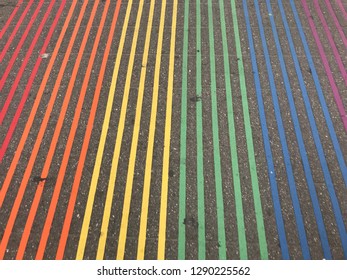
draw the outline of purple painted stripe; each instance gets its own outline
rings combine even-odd
[[[347,13],[345,8],[341,0],[336,0],[336,1],[338,4],[342,13],[343,13],[344,17],[344,18],[347,22]]]
[[[329,0],[325,0],[326,5],[332,18],[337,29],[340,35],[345,47],[347,48],[347,39],[345,34],[344,33],[340,23],[339,22],[334,12],[330,2]]]
[[[314,22],[310,12],[307,6],[305,0],[303,7],[306,15],[313,35],[320,55],[322,60],[323,65],[331,87],[335,101],[339,111],[344,127],[346,134],[347,132],[347,116],[341,97],[337,86],[332,74],[331,68],[330,68],[328,60],[321,42]]]
[[[345,82],[346,88],[347,86],[347,73],[345,68],[338,50],[334,41],[334,39],[328,26],[318,2],[318,0],[314,0],[314,5],[318,14],[319,17],[323,25],[324,30],[329,42],[329,44],[332,50],[337,64],[339,68],[343,78]]]

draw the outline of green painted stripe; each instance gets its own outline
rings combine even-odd
[[[236,210],[236,215],[238,232],[239,252],[241,259],[248,259],[247,252],[247,244],[245,230],[244,217],[243,210],[242,195],[238,162],[238,155],[236,137],[236,131],[235,127],[233,106],[232,89],[231,85],[228,46],[226,30],[225,13],[224,0],[219,0],[220,15],[220,19],[222,38],[223,52],[225,80],[227,111],[231,155],[231,161],[232,171],[234,190]]]
[[[189,14],[189,0],[185,0],[184,24],[183,43],[183,55],[182,78],[182,87],[181,110],[181,118],[180,151],[180,172],[179,195],[179,215],[178,238],[178,259],[185,259],[185,245],[186,241],[185,234],[185,226],[184,222],[186,217],[186,148],[187,126],[187,98],[188,76],[188,56]]]
[[[205,233],[205,222],[204,183],[203,160],[203,125],[202,120],[203,116],[202,111],[202,92],[201,55],[201,21],[200,0],[196,0],[196,5],[196,70],[196,122],[197,144],[197,186],[198,208],[198,259],[205,259],[206,254]]]
[[[221,163],[220,155],[219,138],[218,112],[217,99],[216,73],[216,69],[214,41],[213,14],[212,4],[212,0],[208,0],[208,17],[209,33],[210,55],[210,66],[211,88],[212,121],[213,143],[214,166],[215,180],[216,193],[217,215],[217,220],[219,252],[219,259],[226,259],[226,245],[225,234],[224,213],[223,190],[222,184]]]
[[[259,188],[256,165],[254,152],[254,148],[252,136],[252,130],[250,120],[249,106],[248,105],[246,84],[245,77],[240,38],[238,23],[236,9],[235,0],[231,0],[231,5],[233,21],[236,49],[238,60],[238,66],[240,82],[240,87],[241,91],[243,112],[244,121],[246,136],[246,140],[248,152],[249,163],[251,176],[253,196],[256,216],[257,228],[260,250],[260,256],[263,260],[268,258],[268,254],[263,215],[262,210]]]

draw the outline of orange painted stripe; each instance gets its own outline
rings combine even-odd
[[[39,89],[36,97],[31,111],[23,132],[12,161],[6,176],[4,182],[0,191],[0,208],[1,208],[5,198],[13,176],[20,159],[25,144],[31,129],[33,123],[46,86],[48,80],[58,54],[61,45],[68,27],[77,3],[77,0],[73,0],[73,1],[61,32],[56,44],[55,48],[52,54],[51,59],[44,75]],[[55,98],[52,94],[50,103],[54,101]]]
[[[94,43],[83,83],[78,102],[76,107],[74,116],[63,157],[61,165],[59,170],[57,179],[53,194],[41,237],[36,258],[43,258],[44,253],[49,235],[54,216],[58,202],[61,190],[63,183],[65,173],[68,163],[73,144],[78,126],[79,121],[90,78],[98,47],[103,30],[109,7],[110,3],[108,0],[105,4],[102,16]],[[46,176],[46,174],[42,174],[42,176]]]
[[[77,21],[72,35],[64,58],[53,90],[51,96],[48,106],[37,137],[41,141],[36,141],[33,149],[26,169],[13,206],[10,215],[0,246],[0,259],[2,259],[5,253],[6,248],[20,207],[21,202],[23,198],[26,188],[28,182],[30,178],[32,169],[42,141],[55,101],[65,70],[67,64],[72,50],[73,45],[77,35],[88,1],[85,1],[80,11],[79,17]],[[12,161],[11,166],[11,173],[8,173],[5,180],[5,189],[8,189],[12,176],[15,170],[15,167],[18,163],[18,161]],[[39,93],[42,94],[47,83],[42,83],[40,87]],[[4,192],[2,191],[0,195],[0,205],[1,207],[4,197]],[[22,152],[24,146],[26,138],[25,139],[22,144],[20,148]],[[37,191],[40,192],[40,187],[39,185]],[[29,123],[34,120],[28,120]],[[77,3],[74,1],[74,5]]]
[[[114,14],[113,20],[111,24],[110,31],[106,46],[102,63],[98,77],[98,79],[90,112],[85,135],[80,155],[72,188],[70,195],[69,201],[61,235],[56,256],[56,259],[61,259],[63,258],[67,241],[71,223],[79,188],[88,149],[92,131],[97,109],[103,81],[105,73],[107,62],[110,51],[118,17],[121,4],[122,0],[118,0],[116,8]]]
[[[79,51],[68,86],[64,99],[62,106],[62,109],[59,115],[58,120],[51,143],[44,165],[43,170],[41,174],[41,178],[47,178],[49,171],[54,155],[55,151],[64,122],[66,114],[72,94],[74,86],[82,59],[83,55],[90,33],[91,28],[95,17],[100,0],[96,0],[93,7],[85,32],[84,36],[81,43]],[[23,257],[27,243],[34,220],[39,204],[40,200],[45,184],[45,180],[39,181],[38,187],[35,194],[34,200],[31,206],[28,219],[27,220],[18,250],[16,259],[20,259]],[[34,150],[36,146],[39,148],[44,137],[36,139]],[[41,245],[39,248],[39,252],[43,254],[43,249]],[[40,128],[40,132],[46,130],[46,126]],[[26,167],[30,169],[30,174],[34,165]],[[84,97],[80,98],[79,102],[82,102],[83,106]],[[77,107],[75,113],[82,109]],[[83,7],[87,6],[88,2],[85,2]],[[57,91],[60,89],[57,87]],[[73,46],[71,43],[71,47]]]

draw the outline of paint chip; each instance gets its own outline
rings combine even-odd
[[[44,53],[39,56],[42,58],[48,58],[50,54],[48,53]]]

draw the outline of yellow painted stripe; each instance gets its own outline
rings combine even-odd
[[[132,191],[133,181],[136,159],[136,155],[139,135],[141,119],[142,107],[144,91],[145,87],[146,69],[148,58],[150,44],[153,19],[154,14],[155,0],[152,0],[150,8],[145,42],[141,73],[140,79],[140,83],[138,93],[138,97],[136,109],[136,114],[134,124],[134,130],[132,140],[129,162],[126,185],[124,198],[122,219],[121,222],[117,253],[117,259],[124,259],[124,255],[126,242],[128,223],[130,208]]]
[[[152,103],[149,131],[147,151],[146,158],[146,164],[144,180],[142,203],[139,235],[138,244],[137,259],[141,260],[144,259],[145,246],[146,240],[147,223],[148,215],[148,210],[150,191],[150,187],[152,167],[152,163],[156,122],[159,89],[160,75],[160,70],[162,50],[164,29],[165,17],[166,4],[166,0],[163,0],[162,3],[159,28],[157,51],[156,54],[156,60],[154,77],[154,81]]]
[[[158,260],[163,260],[165,257],[166,229],[167,214],[168,192],[170,149],[171,128],[172,114],[172,104],[173,88],[174,70],[174,66],[176,34],[177,11],[177,7],[178,3],[177,0],[174,0],[172,19],[171,39],[170,46],[170,59],[169,63],[168,84],[167,96],[166,117],[165,125],[164,146],[163,161],[162,184],[161,198],[160,213],[159,228],[158,243]]]
[[[109,93],[105,115],[100,139],[96,158],[91,182],[88,197],[87,203],[80,236],[76,257],[76,259],[83,259],[87,238],[95,196],[100,170],[106,139],[107,133],[109,126],[113,103],[114,98],[116,90],[116,84],[118,76],[125,40],[126,35],[133,1],[129,0],[121,36],[113,73],[111,85]]]
[[[109,222],[111,211],[117,172],[122,141],[125,124],[127,108],[130,90],[132,73],[135,59],[136,48],[137,42],[140,26],[144,0],[140,0],[135,26],[134,34],[132,44],[129,60],[125,85],[121,109],[119,122],[118,123],[116,140],[114,150],[111,167],[111,172],[109,181],[103,217],[99,242],[96,259],[103,259],[106,243]]]

